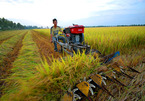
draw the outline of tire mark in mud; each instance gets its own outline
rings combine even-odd
[[[37,45],[39,49],[40,55],[41,53],[41,58],[44,59],[44,56],[46,58],[48,63],[50,63],[52,58],[59,58],[63,56],[63,54],[62,53],[54,52],[54,48],[53,43],[50,43],[49,39],[46,37],[41,35],[37,32],[36,31],[32,31],[32,34],[34,42],[36,42]]]
[[[13,67],[12,63],[14,62],[18,55],[20,50],[23,45],[22,42],[24,38],[27,33],[28,32],[26,32],[15,45],[13,48],[13,50],[7,54],[5,58],[4,57],[3,62],[4,63],[0,64],[0,87],[5,86],[6,83],[1,79],[3,79],[7,77],[11,72],[10,73],[10,69],[14,68]],[[3,88],[0,88],[0,96],[1,98]]]

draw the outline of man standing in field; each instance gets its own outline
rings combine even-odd
[[[57,51],[57,46],[56,39],[57,41],[56,34],[57,36],[59,32],[62,32],[63,33],[62,29],[58,26],[57,25],[57,19],[53,19],[53,24],[54,24],[51,28],[50,32],[51,36],[51,43],[53,40],[54,44],[54,48],[55,46],[54,51],[56,51],[57,53],[58,49]],[[61,36],[58,36],[58,40],[62,40],[63,42],[64,44],[65,42],[65,38]],[[62,52],[62,48],[61,46],[61,50]]]

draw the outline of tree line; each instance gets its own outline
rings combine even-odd
[[[16,23],[12,21],[8,20],[4,18],[0,18],[0,31],[3,30],[14,30],[27,29],[43,29],[43,27],[31,26],[26,26],[19,24],[21,23]],[[85,26],[86,28],[95,27],[119,27],[132,26],[145,26],[145,24],[133,24],[131,25],[123,25],[109,26],[105,26],[101,25],[97,26]]]
[[[10,21],[4,18],[0,18],[0,30],[11,30],[16,29],[14,30],[20,29],[24,29],[25,27],[19,23],[15,23],[12,21]]]
[[[12,21],[8,20],[4,18],[0,18],[0,30],[14,30],[27,29],[41,29],[44,27],[30,26],[25,26],[19,23],[16,23]]]

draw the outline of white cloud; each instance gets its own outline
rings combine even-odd
[[[52,24],[52,20],[53,18],[57,18],[62,26],[64,23],[69,22],[80,19],[88,18],[92,16],[100,16],[100,14],[96,12],[99,12],[109,10],[113,10],[113,9],[117,10],[118,9],[122,9],[122,6],[120,6],[112,2],[115,2],[115,0],[0,0],[0,17],[2,17],[14,19],[18,19],[30,21],[38,23],[40,25],[47,26],[51,26]]]

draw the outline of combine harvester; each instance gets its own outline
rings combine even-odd
[[[119,51],[109,55],[105,56],[101,54],[102,53],[97,50],[93,49],[91,49],[90,45],[86,44],[84,41],[84,34],[83,36],[84,30],[84,26],[82,25],[74,25],[68,27],[63,30],[65,38],[68,41],[65,43],[63,43],[58,40],[58,37],[59,35],[56,36],[56,42],[62,47],[63,51],[64,51],[72,56],[73,56],[74,51],[76,53],[80,52],[81,54],[84,50],[85,52],[85,54],[91,54],[94,56],[94,60],[95,59],[97,55],[100,59],[101,64],[102,62],[103,68],[99,70],[101,71],[94,71],[94,74],[91,74],[87,81],[85,77],[84,76],[84,81],[80,82],[73,88],[72,89],[70,88],[67,92],[61,99],[63,101],[76,101],[83,100],[84,98],[84,97],[90,101],[93,101],[90,96],[93,96],[94,94],[95,89],[99,88],[107,93],[112,97],[114,98],[114,96],[110,91],[106,89],[106,81],[108,80],[112,82],[122,86],[126,86],[126,85],[120,82],[117,78],[118,75],[122,75],[127,77],[131,79],[133,79],[133,77],[127,74],[126,74],[124,70],[131,70],[132,72],[141,73],[136,70],[130,67],[125,65],[121,59],[121,58],[117,57],[121,54],[120,53]]]

